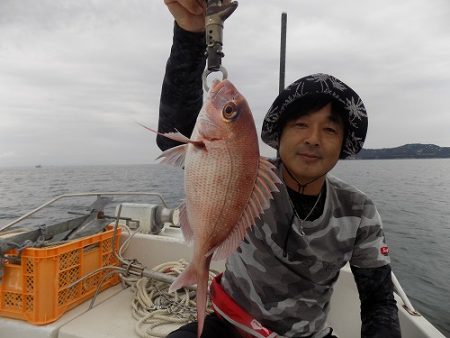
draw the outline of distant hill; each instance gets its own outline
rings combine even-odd
[[[443,158],[450,158],[450,147],[442,147],[432,144],[407,144],[402,146],[394,148],[372,149],[363,149],[355,156],[350,159],[420,159]]]

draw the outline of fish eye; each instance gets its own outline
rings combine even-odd
[[[236,104],[233,102],[228,102],[228,103],[224,105],[222,112],[223,117],[227,120],[232,120],[236,118],[238,114],[238,110]]]

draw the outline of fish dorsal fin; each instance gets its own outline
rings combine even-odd
[[[193,232],[188,219],[187,214],[186,202],[184,200],[179,207],[180,217],[180,225],[182,232],[184,238],[187,243],[190,244],[193,242]]]
[[[269,208],[273,192],[280,192],[276,184],[281,184],[281,181],[274,171],[275,166],[265,158],[261,157],[259,162],[257,178],[251,195],[249,201],[242,214],[240,219],[226,240],[222,242],[219,246],[215,248],[209,253],[207,255],[214,251],[213,260],[220,260],[226,258],[238,248],[248,229],[255,224],[256,220],[262,214],[264,210]]]
[[[160,154],[157,158],[157,160],[161,160],[160,163],[168,164],[171,165],[179,167],[183,167],[184,166],[185,156],[187,148],[187,144],[183,144],[166,150]]]

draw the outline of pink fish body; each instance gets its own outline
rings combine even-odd
[[[273,171],[273,165],[259,155],[258,139],[252,114],[245,99],[228,80],[214,82],[197,120],[191,139],[175,133],[164,134],[165,136],[187,143],[161,153],[162,163],[184,166],[186,202],[180,208],[180,222],[185,240],[194,244],[193,261],[171,286],[170,291],[197,283],[197,303],[198,337],[200,337],[203,327],[207,300],[208,274],[211,259],[224,259],[235,251],[244,237],[246,232],[265,209],[269,207],[272,192],[278,190],[275,184],[281,182]]]

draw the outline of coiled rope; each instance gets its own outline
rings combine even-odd
[[[137,320],[135,327],[136,333],[142,338],[164,337],[168,334],[162,330],[162,326],[169,326],[173,330],[180,326],[196,320],[196,301],[195,303],[196,290],[184,288],[172,293],[168,292],[170,284],[145,277],[136,280],[132,280],[124,278],[124,282],[130,285],[135,297],[132,300],[132,317]],[[188,263],[184,260],[180,260],[173,262],[167,262],[153,268],[152,270],[168,274],[177,277],[187,267]],[[210,270],[209,277],[209,283],[216,276],[216,272]],[[212,307],[208,300],[207,309],[207,313],[212,312]]]

